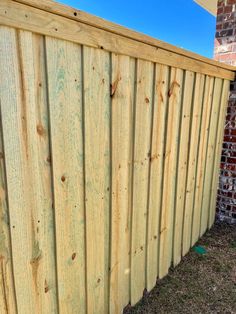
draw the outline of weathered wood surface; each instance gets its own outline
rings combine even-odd
[[[131,31],[126,34],[123,28],[99,19],[92,21],[89,15],[83,14],[76,16],[59,5],[53,6],[51,1],[21,0],[2,0],[0,7],[0,201],[0,313],[120,313],[128,303],[134,304],[142,297],[144,290],[150,291],[155,285],[157,279],[166,275],[171,264],[177,265],[190,248],[214,222],[215,203],[218,180],[218,170],[225,111],[229,89],[229,79],[233,79],[235,74],[232,67],[224,66],[149,38]]]

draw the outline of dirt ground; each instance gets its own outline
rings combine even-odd
[[[123,312],[126,314],[143,313],[147,314],[156,313],[180,314],[185,313],[236,313],[236,226],[231,226],[220,223],[216,223],[211,230],[207,232],[197,245],[206,248],[206,254],[202,255],[196,252],[192,249],[189,253],[175,269],[171,269],[168,276],[158,282],[155,288],[147,295],[133,308],[128,308]]]

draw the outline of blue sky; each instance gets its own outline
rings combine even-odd
[[[192,0],[117,0],[57,0],[63,3],[122,25],[127,27],[152,36],[161,40],[208,57],[212,59],[213,53],[213,46],[215,30],[215,18]]]

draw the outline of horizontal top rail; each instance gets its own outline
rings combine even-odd
[[[121,54],[125,54],[130,56],[181,68],[192,71],[218,77],[234,80],[236,67],[219,62],[199,55],[174,46],[151,37],[126,28],[124,27],[62,4],[57,3],[51,0],[2,0],[0,6],[0,24],[33,31],[39,33],[75,42]],[[32,14],[24,14],[26,11]],[[8,9],[6,14],[4,8]],[[17,10],[20,15],[16,14]]]
[[[71,7],[69,6],[58,3],[52,0],[12,0],[17,2],[26,4],[46,11],[66,17],[74,20],[79,21],[98,28],[132,39],[157,47],[189,57],[193,59],[199,60],[209,64],[215,65],[222,68],[234,71],[236,70],[235,66],[228,65],[202,56],[197,54],[164,42],[147,35],[138,32],[127,28],[118,24],[114,23],[93,15]]]

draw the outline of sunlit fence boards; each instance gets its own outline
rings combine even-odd
[[[102,313],[120,313],[128,303],[134,304],[142,297],[144,289],[151,290],[158,279],[166,275],[171,264],[177,265],[202,234],[213,224],[214,218],[218,171],[223,128],[230,81],[234,79],[234,68],[204,58],[81,12],[48,1],[22,0],[17,1],[3,0],[0,4],[0,106],[1,110],[0,147],[0,313]]]

